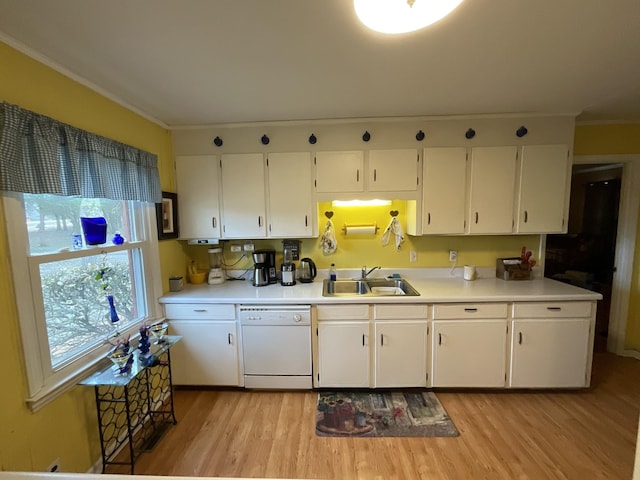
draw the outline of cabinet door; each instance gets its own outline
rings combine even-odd
[[[238,349],[236,327],[236,322],[215,322],[199,320],[177,320],[171,322],[170,328],[173,334],[182,336],[181,340],[171,349],[172,371],[172,380],[175,385],[212,385],[241,386],[238,363]]]
[[[268,170],[269,200],[268,233],[269,237],[291,237],[295,238],[310,237],[317,233],[314,228],[314,220],[312,198],[312,173],[310,153],[275,153],[268,155],[267,166]]]
[[[516,163],[517,147],[480,147],[472,149],[470,176],[469,227],[469,233],[480,234],[502,234],[511,233],[513,228]]]
[[[319,360],[318,373],[318,387],[370,387],[369,322],[355,322],[341,321],[339,322],[318,322],[318,352]]]
[[[187,239],[204,238],[220,238],[219,177],[219,165],[216,155],[206,155],[204,156],[176,156],[176,172],[177,192],[179,196],[178,208],[180,225],[179,226],[180,238]]]
[[[432,349],[432,387],[505,387],[505,375],[507,332],[507,319],[484,319],[482,320],[445,320],[433,322]]]
[[[567,221],[565,221],[566,203],[568,196],[569,160],[568,149],[567,145],[542,145],[538,146],[526,146],[522,147],[521,169],[519,186],[517,233],[561,233],[566,232]]]
[[[361,192],[364,190],[363,183],[363,178],[364,156],[362,151],[338,151],[334,152],[317,152],[315,157],[316,171],[316,192],[321,193]]]
[[[422,234],[462,234],[465,230],[466,182],[466,163],[467,153],[466,148],[426,148],[424,152],[423,179],[423,211]]]
[[[510,387],[552,388],[557,387],[583,387],[587,385],[586,374],[587,370],[590,318],[573,318],[569,319],[512,320],[511,354]]]
[[[427,385],[426,373],[427,357],[427,322],[375,322],[375,387],[423,387]]]
[[[369,153],[369,160],[368,191],[375,191],[394,192],[409,191],[416,191],[418,188],[418,154],[417,150],[411,149],[396,149],[394,150],[371,150]]]
[[[264,166],[263,154],[227,154],[221,156],[222,200],[223,224],[222,238],[266,238],[266,208]]]

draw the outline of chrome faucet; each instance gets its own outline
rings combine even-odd
[[[361,278],[364,279],[375,270],[378,269],[382,269],[380,268],[382,267],[378,266],[371,268],[368,272],[366,266],[363,266],[362,269],[361,274]]]

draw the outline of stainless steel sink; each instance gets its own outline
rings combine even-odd
[[[366,282],[361,280],[337,280],[333,281],[325,278],[323,288],[323,296],[343,296],[364,295],[370,293],[370,290]]]
[[[388,296],[419,296],[419,294],[405,279],[385,279],[353,280],[345,279],[333,280],[325,279],[323,282],[323,296],[331,297],[335,296],[348,297],[356,297],[367,296],[371,297]]]
[[[377,296],[390,295],[398,295],[419,296],[419,294],[405,279],[373,279],[366,282],[373,294]]]

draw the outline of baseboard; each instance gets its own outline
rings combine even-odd
[[[640,360],[640,351],[632,350],[623,350],[620,356],[629,357],[631,357]]]
[[[100,456],[93,464],[90,468],[86,473],[91,474],[101,474],[102,472],[102,459]]]

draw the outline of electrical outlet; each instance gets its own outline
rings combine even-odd
[[[231,245],[230,247],[230,251],[235,253],[243,251],[242,250],[242,246],[240,245]]]
[[[244,251],[247,252],[253,252],[254,250],[254,244],[252,243],[245,243],[244,246]]]
[[[417,252],[411,249],[409,258],[411,263],[413,263],[417,261]]]
[[[459,253],[455,250],[449,250],[449,261],[452,262],[456,262],[457,260],[457,253]]]

